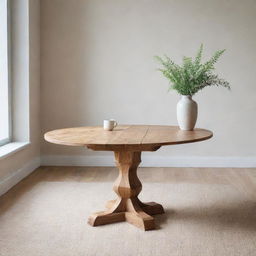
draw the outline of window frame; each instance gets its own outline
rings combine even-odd
[[[7,54],[6,52],[7,66],[7,75],[6,80],[7,78],[7,82],[8,106],[8,134],[7,138],[1,139],[0,142],[0,147],[1,147],[11,142],[12,140],[12,110],[11,83],[11,34],[10,27],[11,29],[10,20],[10,0],[5,0],[6,2],[6,20],[7,24],[6,31],[7,29],[6,38],[7,42],[6,44],[7,50],[6,48]]]

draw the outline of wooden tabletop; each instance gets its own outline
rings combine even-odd
[[[119,125],[112,131],[106,131],[100,126],[69,128],[56,130],[45,133],[44,139],[52,143],[73,146],[86,146],[94,150],[128,150],[137,149],[143,151],[153,151],[164,145],[169,145],[187,143],[195,142],[210,139],[213,135],[211,131],[197,128],[192,131],[182,131],[176,126],[145,125]]]

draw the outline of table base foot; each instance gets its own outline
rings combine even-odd
[[[125,221],[143,230],[150,230],[155,229],[155,225],[154,218],[150,215],[160,214],[164,213],[164,209],[163,209],[162,205],[153,202],[147,203],[143,203],[136,197],[132,198],[126,199],[120,199],[108,201],[106,205],[108,211],[98,212],[93,214],[89,217],[88,222],[91,226],[96,226]]]
[[[163,206],[160,204],[153,202],[149,202],[145,203],[141,202],[138,198],[134,199],[136,200],[138,204],[142,209],[145,212],[150,215],[163,214],[164,212]],[[106,208],[109,209],[110,209],[116,204],[117,200],[109,200],[106,204]]]
[[[116,213],[110,213],[106,212],[102,211],[104,212],[98,212],[91,215],[88,219],[88,224],[90,224],[92,226],[96,226],[108,224],[112,223],[125,221],[125,214],[124,212]]]
[[[139,212],[135,213],[131,212],[126,212],[125,215],[125,220],[129,223],[145,231],[150,230],[156,229],[155,228],[155,222],[153,217],[143,212]]]

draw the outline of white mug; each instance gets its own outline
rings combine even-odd
[[[117,122],[113,119],[108,119],[110,120],[104,120],[103,124],[104,130],[111,131],[117,126]]]

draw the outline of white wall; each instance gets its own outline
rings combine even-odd
[[[17,152],[0,159],[0,195],[8,190],[12,186],[40,165],[40,114],[39,110],[40,104],[40,27],[40,0],[12,0],[13,13],[12,20],[12,43],[13,47],[12,57],[13,77],[12,82],[15,83],[15,102],[28,95],[18,95],[16,89],[29,87],[29,91],[24,90],[22,93],[29,94],[28,102],[29,114],[29,138],[25,138],[31,143]],[[15,119],[26,119],[26,116],[22,115],[18,116],[16,115]],[[19,113],[24,113],[21,110],[24,106],[19,106]],[[16,136],[21,136],[21,131],[17,131]],[[21,130],[21,126],[16,126],[17,130]],[[29,83],[25,85],[21,83]]]
[[[230,161],[246,165],[256,165],[255,145],[256,141],[256,89],[254,76],[256,64],[256,34],[255,30],[256,20],[256,1],[250,0],[240,1],[206,0],[107,0],[42,0],[41,5],[41,87],[42,133],[58,128],[88,125],[101,125],[103,118],[116,118],[119,123],[132,124],[155,124],[176,125],[176,104],[179,98],[175,93],[167,93],[168,83],[156,70],[157,65],[152,56],[166,54],[179,62],[183,55],[194,55],[201,42],[205,44],[207,57],[217,49],[227,48],[227,51],[217,66],[217,71],[232,84],[232,92],[219,88],[208,88],[196,95],[195,99],[199,105],[198,127],[207,128],[214,132],[214,138],[205,142],[161,148],[158,152],[147,154],[156,157],[179,157],[192,157],[197,159],[193,165],[200,165],[200,159],[213,165],[215,160],[220,159],[220,165],[224,158],[228,167]],[[65,160],[70,160],[72,155],[76,156],[105,154],[109,153],[91,152],[87,150],[50,144],[42,141],[42,151],[44,163],[53,164],[56,159],[52,156],[70,156]],[[156,162],[152,165],[160,164]]]

